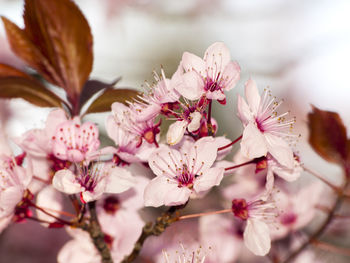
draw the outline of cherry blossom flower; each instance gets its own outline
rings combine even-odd
[[[79,167],[77,175],[68,169],[59,170],[55,175],[52,182],[54,187],[60,191],[69,194],[75,194],[80,193],[82,202],[90,202],[101,197],[103,193],[120,193],[125,191],[134,185],[135,181],[131,173],[124,169],[116,166],[110,163],[106,163],[104,164],[93,164],[91,168],[84,166]]]
[[[316,206],[320,198],[323,188],[321,184],[317,183],[312,183],[301,189],[296,193],[288,193],[281,190],[273,194],[276,201],[276,204],[280,212],[276,220],[276,228],[271,228],[271,236],[275,239],[283,238],[289,233],[295,231],[304,227],[310,222],[315,215],[316,211]]]
[[[243,233],[244,243],[247,248],[256,255],[260,256],[264,256],[269,252],[271,245],[271,240],[270,235],[269,224],[273,223],[277,215],[277,211],[274,203],[269,200],[265,201],[265,198],[259,198],[248,202],[244,199],[232,199],[232,211],[235,216],[246,222],[246,226]]]
[[[164,250],[162,252],[165,262],[166,263],[171,263],[175,262],[182,263],[189,263],[187,262],[196,263],[204,263],[206,258],[206,255],[201,254],[201,247],[189,253],[188,252],[188,247],[187,250],[181,242],[180,245],[181,249],[180,253],[178,250],[174,253],[169,253],[168,251]]]
[[[224,215],[211,215],[205,216],[199,218],[200,239],[200,243],[206,246],[211,246],[211,252],[207,256],[207,262],[217,262],[224,263],[235,262],[239,257],[243,248],[243,239],[240,227],[240,225],[238,224],[231,218]]]
[[[98,138],[99,134],[98,129],[95,124],[90,122],[86,122],[81,125],[79,117],[76,117],[72,120],[68,120],[64,122],[57,126],[55,134],[52,138],[53,142],[53,152],[56,157],[62,160],[67,160],[73,162],[80,162],[87,158],[91,154],[95,152],[100,147],[100,142]]]
[[[276,110],[281,104],[281,102],[275,102],[275,98],[271,98],[269,93],[265,90],[263,97],[261,98],[255,83],[253,80],[249,80],[245,86],[245,93],[248,104],[238,95],[238,114],[245,128],[244,129],[241,145],[241,149],[244,155],[251,159],[264,156],[269,152],[279,163],[289,168],[293,168],[294,163],[293,152],[285,139],[293,137],[289,132],[295,121],[294,119],[285,121],[285,116],[289,113],[287,112],[277,116]]]
[[[239,79],[240,75],[240,68],[238,64],[230,60],[230,53],[227,47],[222,42],[216,42],[209,47],[205,52],[204,58],[202,59],[195,55],[187,52],[184,53],[177,74],[182,77],[182,82],[174,87],[181,95],[190,100],[196,100],[203,96],[210,100],[217,100],[225,105],[226,101],[224,91],[229,91],[235,86]]]
[[[11,219],[15,214],[15,210],[17,205],[22,199],[29,184],[32,178],[31,167],[29,162],[27,169],[17,165],[14,160],[10,157],[5,155],[0,155],[0,231],[7,226]]]
[[[137,137],[137,142],[138,142],[137,146],[141,146],[143,138],[147,143],[158,145],[156,138],[156,135],[160,132],[159,127],[161,123],[154,123],[154,118],[144,121],[140,121],[137,119],[138,113],[139,115],[138,109],[128,107],[121,103],[116,102],[112,104],[112,111],[116,125],[125,131]]]
[[[113,140],[118,147],[115,153],[115,163],[120,164],[118,163],[128,164],[136,162],[144,162],[148,160],[149,155],[154,149],[154,145],[147,143],[143,143],[140,147],[138,138],[134,135],[124,130],[118,125],[116,123],[113,115],[109,115],[106,120],[106,128],[108,136]]]
[[[217,146],[213,137],[204,137],[193,144],[189,151],[184,153],[166,146],[161,147],[153,153],[149,160],[149,165],[156,176],[145,189],[144,197],[146,206],[151,206],[158,207],[162,205],[172,206],[186,203],[191,194],[198,195],[208,190],[215,185],[219,185],[223,177],[224,168],[218,167],[211,167],[216,159],[217,155]]]
[[[139,121],[146,121],[154,118],[160,113],[167,115],[171,115],[171,111],[178,102],[180,96],[174,88],[174,83],[178,81],[175,74],[172,79],[167,79],[162,68],[160,77],[157,73],[154,73],[154,77],[156,81],[156,84],[152,86],[146,83],[148,89],[132,103],[130,103],[130,107],[134,107],[139,114],[135,117]]]

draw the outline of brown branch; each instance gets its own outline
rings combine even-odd
[[[331,244],[316,240],[315,240],[311,243],[318,248],[331,252],[338,254],[343,255],[350,257],[350,248],[348,248],[338,247],[332,244]]]
[[[170,207],[168,211],[164,213],[156,219],[155,223],[150,222],[146,223],[139,238],[135,243],[133,251],[127,256],[124,259],[121,263],[128,263],[132,262],[136,259],[139,254],[146,239],[151,236],[158,236],[163,233],[168,226],[174,222],[178,220],[178,218],[177,217],[173,217],[173,214],[179,209],[180,209],[184,208],[186,204],[181,206],[176,206]]]
[[[89,233],[92,240],[96,248],[99,252],[102,258],[102,263],[113,263],[113,259],[112,259],[110,251],[105,241],[104,237],[104,233],[103,233],[97,218],[96,205],[95,200],[94,202],[90,202],[88,203],[90,214],[90,219],[89,224],[84,224],[80,225],[81,228]]]

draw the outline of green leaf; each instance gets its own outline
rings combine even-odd
[[[308,114],[308,124],[310,132],[309,137],[309,142],[314,150],[318,153],[321,157],[330,162],[339,164],[343,165],[346,161],[347,157],[347,140],[346,129],[340,117],[337,113],[328,111],[324,111],[312,106],[312,112]]]
[[[136,97],[139,93],[135,90],[129,89],[117,89],[107,88],[96,100],[92,102],[85,113],[85,114],[90,113],[96,113],[110,111],[111,109],[111,105],[115,102],[127,103],[125,102],[128,101],[132,101],[132,99]]]
[[[25,78],[21,77],[7,77],[3,78],[0,78],[0,98],[21,98],[37,106],[42,107],[62,107],[62,100],[56,95],[52,92],[46,88],[39,82],[34,79]]]

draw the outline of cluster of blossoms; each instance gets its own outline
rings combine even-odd
[[[123,258],[132,252],[144,225],[139,213],[145,207],[167,206],[177,209],[185,207],[192,199],[204,199],[196,209],[206,210],[207,196],[211,189],[225,181],[224,186],[216,189],[221,201],[215,204],[220,210],[214,215],[203,216],[194,224],[187,223],[186,216],[179,216],[166,232],[163,238],[147,241],[141,255],[145,260],[157,258],[157,262],[170,262],[169,252],[179,245],[174,238],[165,235],[189,234],[192,240],[180,240],[187,248],[201,245],[212,248],[205,256],[197,256],[195,250],[189,257],[178,255],[179,262],[233,262],[244,255],[244,246],[255,255],[263,256],[270,252],[271,240],[278,240],[307,225],[313,217],[320,190],[319,186],[313,184],[293,194],[286,188],[287,183],[298,179],[303,169],[298,157],[291,146],[296,137],[291,132],[295,119],[286,119],[287,112],[279,115],[276,111],[281,104],[266,89],[261,96],[254,81],[250,78],[245,85],[245,99],[238,95],[238,116],[243,126],[243,134],[233,141],[221,136],[216,136],[219,125],[212,116],[212,103],[226,104],[226,92],[234,88],[240,78],[240,66],[231,59],[229,49],[222,43],[214,43],[205,52],[203,58],[185,51],[177,70],[169,80],[162,71],[160,76],[156,75],[156,83],[147,87],[143,94],[126,104],[115,102],[105,123],[107,134],[115,142],[114,146],[100,147],[99,129],[95,123],[82,121],[79,116],[69,117],[62,109],[55,109],[48,116],[45,128],[28,131],[14,141],[23,149],[23,154],[16,156],[0,152],[0,230],[4,229],[10,222],[18,222],[27,219],[35,219],[47,227],[65,227],[73,239],[62,248],[58,257],[58,262],[98,262],[102,260],[88,233],[84,231],[84,222],[92,217],[85,207],[96,203],[96,211],[107,246],[114,261],[121,262]],[[62,193],[68,195],[75,205],[76,215],[68,213],[74,220],[60,217],[68,215],[63,209]],[[234,144],[239,142],[240,146],[232,161],[223,160],[231,153]],[[36,209],[36,216],[31,212],[30,208]],[[171,121],[167,129],[166,121]]]

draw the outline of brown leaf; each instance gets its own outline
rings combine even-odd
[[[109,88],[113,88],[113,86],[115,86],[117,82],[119,82],[121,78],[120,77],[116,79],[111,83],[107,83],[97,80],[89,80],[86,82],[80,95],[79,105],[79,109],[80,108],[94,95],[98,92],[104,89]]]
[[[339,115],[334,112],[324,111],[312,106],[312,112],[308,114],[309,128],[310,132],[309,137],[309,142],[315,151],[322,157],[326,160],[330,162],[337,163],[343,165],[347,158],[347,140],[346,129]]]
[[[111,105],[115,102],[127,103],[126,102],[126,101],[130,101],[134,98],[139,94],[136,90],[126,89],[115,89],[107,88],[96,100],[92,102],[92,103],[88,108],[85,114],[90,113],[94,113],[110,111],[111,109]]]
[[[61,85],[60,80],[58,76],[52,67],[49,62],[43,55],[40,51],[31,41],[28,37],[26,33],[16,25],[4,17],[2,18],[9,43],[13,52],[25,62],[30,66],[35,69],[42,74],[45,79],[52,83],[56,85]]]
[[[69,94],[79,94],[92,69],[93,56],[92,51],[93,41],[90,28],[86,19],[77,6],[73,1],[69,0],[50,1],[44,0],[26,0],[24,14],[25,30],[30,40],[39,48],[42,53],[48,60],[62,80],[64,87]]]
[[[18,77],[31,78],[29,79],[33,78],[29,75],[9,65],[0,63],[0,78],[6,77],[10,77],[10,76],[14,77],[16,76]]]
[[[45,0],[25,0],[24,20],[25,26],[24,31],[6,18],[2,18],[4,23],[8,39],[12,50],[30,66],[37,70],[44,78],[54,84],[64,88],[67,92],[70,99],[76,104],[80,93],[92,69],[93,56],[92,51],[92,46],[93,42],[90,28],[85,18],[75,3],[70,0],[49,1]]]
[[[42,84],[34,79],[25,78],[19,77],[6,77],[4,78],[0,78],[0,98],[21,98],[37,106],[42,107],[62,107],[62,101],[59,97],[49,90],[45,88]]]

